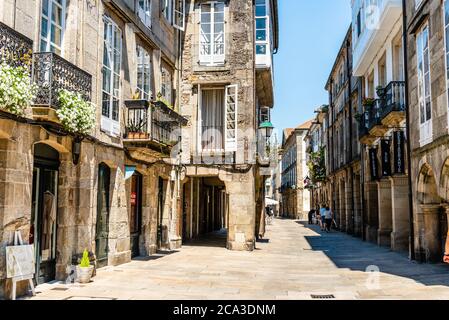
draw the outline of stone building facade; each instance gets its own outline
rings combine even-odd
[[[305,180],[308,176],[308,172],[306,152],[306,136],[313,121],[309,121],[293,129],[284,130],[282,149],[282,170],[281,185],[282,203],[281,216],[293,219],[303,220],[307,219],[307,215],[310,210],[310,191],[305,188]]]
[[[409,226],[409,207],[408,194],[409,188],[405,139],[406,135],[405,90],[402,27],[402,2],[390,0],[378,4],[376,14],[372,16],[371,9],[364,6],[363,1],[353,1],[353,72],[362,82],[360,94],[362,101],[362,109],[359,115],[359,136],[362,147],[362,155],[364,170],[364,204],[365,208],[364,223],[364,238],[368,241],[400,251],[408,250]],[[358,23],[358,17],[364,17],[362,23]]]
[[[35,244],[36,260],[35,282],[40,283],[56,280],[65,280],[84,249],[88,249],[96,266],[115,265],[129,262],[133,256],[153,254],[157,249],[172,249],[181,246],[180,183],[181,171],[175,157],[170,157],[172,147],[179,138],[179,129],[186,120],[177,113],[180,102],[177,98],[180,74],[180,34],[185,26],[182,18],[173,18],[183,8],[171,1],[173,9],[161,7],[164,2],[123,0],[99,1],[59,1],[49,0],[11,1],[0,1],[0,55],[13,65],[22,56],[31,56],[30,71],[38,88],[37,98],[22,117],[0,110],[0,297],[9,295],[10,281],[6,279],[5,260],[5,247],[12,244],[15,232],[19,230],[25,243]],[[61,125],[56,113],[59,103],[56,97],[59,89],[66,89],[79,94],[96,105],[96,126],[89,135],[81,137],[67,132]]]
[[[414,249],[417,260],[428,262],[438,262],[442,260],[447,231],[448,175],[449,152],[448,135],[448,97],[447,58],[449,51],[447,42],[449,3],[445,1],[429,0],[431,1],[416,1],[407,5],[407,31],[409,96],[411,157],[414,219]]]
[[[263,159],[255,156],[257,142],[263,140],[257,132],[264,115],[268,117],[273,104],[273,57],[278,45],[277,1],[266,0],[254,2],[250,0],[210,1],[186,1],[186,14],[188,23],[182,41],[182,75],[180,91],[181,113],[189,122],[183,127],[182,162],[185,168],[182,184],[183,200],[183,235],[187,241],[209,232],[227,229],[226,248],[234,250],[254,250],[257,235],[263,235],[264,221],[265,176],[262,169]]]
[[[347,33],[336,59],[332,70],[325,88],[329,94],[329,104],[326,122],[326,144],[327,148],[326,165],[327,179],[325,186],[327,198],[324,204],[333,209],[338,229],[353,234],[360,235],[362,231],[362,192],[361,188],[362,178],[362,168],[360,158],[360,146],[358,142],[358,134],[357,121],[355,116],[359,111],[360,106],[359,93],[361,89],[359,80],[352,75],[352,29],[350,28]]]

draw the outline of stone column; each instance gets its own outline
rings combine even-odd
[[[443,254],[439,237],[439,217],[441,206],[438,204],[426,204],[421,206],[421,208],[424,220],[423,241],[423,245],[426,255],[426,262],[440,262]]]
[[[340,203],[339,207],[340,225],[340,231],[345,232],[347,231],[347,225],[346,198],[346,183],[344,182],[340,182],[339,185],[339,189]]]
[[[365,235],[366,233],[366,240],[370,242],[377,243],[378,229],[378,197],[377,186],[376,182],[369,182],[365,184],[366,202],[366,209],[367,213],[366,216],[367,218]]]
[[[408,180],[407,176],[396,176],[390,178],[391,182],[392,211],[392,223],[391,244],[391,249],[395,251],[407,251],[409,248],[409,212],[408,189]]]
[[[234,173],[232,175],[220,173],[220,180],[225,181],[226,191],[229,196],[228,210],[225,214],[229,216],[228,224],[229,222],[228,233],[227,247],[229,250],[242,251],[252,251],[255,247],[255,229],[256,211],[255,184],[254,173],[252,170],[246,174]]]
[[[378,188],[378,214],[379,218],[378,233],[378,246],[391,246],[392,219],[392,200],[391,183],[389,179],[383,179],[377,182]]]
[[[353,177],[349,175],[347,175],[346,186],[345,191],[346,217],[346,232],[350,234],[354,234],[354,209],[352,205],[354,197],[352,185]]]

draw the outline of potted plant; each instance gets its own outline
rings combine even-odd
[[[77,267],[77,269],[78,279],[80,283],[89,283],[91,279],[94,266],[90,265],[89,254],[86,248],[83,253],[83,256],[80,263]]]
[[[362,114],[358,113],[354,115],[355,120],[359,122],[362,120],[363,116]]]
[[[375,105],[375,99],[371,98],[365,98],[362,103],[362,105],[368,109]]]
[[[379,85],[379,86],[376,87],[376,92],[377,96],[381,98],[384,97],[385,93],[385,89],[384,87]]]
[[[92,129],[94,129],[96,121],[96,109],[94,104],[86,100],[78,93],[62,89],[59,92],[58,100],[60,104],[59,108],[56,112],[59,119],[64,129],[73,134],[86,135],[90,133]]]
[[[8,65],[5,61],[0,64],[0,108],[18,116],[23,116],[27,107],[31,104],[34,99],[38,89],[36,85],[32,84],[28,69],[25,67],[16,67]]]

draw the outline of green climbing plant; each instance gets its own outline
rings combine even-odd
[[[316,184],[317,182],[321,182],[325,181],[326,177],[325,154],[325,149],[326,148],[322,147],[316,152],[314,152],[310,153],[310,157],[308,163],[308,167],[310,175],[310,178],[313,184]]]

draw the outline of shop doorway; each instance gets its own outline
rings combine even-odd
[[[109,234],[109,225],[110,203],[110,181],[111,169],[105,164],[103,163],[99,165],[98,181],[97,204],[96,239],[95,237],[96,245],[96,251],[97,267],[105,267],[108,263],[108,254],[109,250],[108,246]]]
[[[58,172],[60,164],[58,151],[45,144],[37,144],[34,148],[34,162],[32,192],[32,205],[31,222],[29,243],[34,244],[35,250],[35,259],[36,263],[35,278],[36,284],[41,284],[55,280],[56,276],[57,228],[57,204],[58,182]]]
[[[131,206],[129,221],[130,229],[131,249],[132,259],[140,255],[139,245],[139,241],[141,233],[142,217],[142,175],[137,172],[132,175],[131,181],[131,191],[130,208]]]

